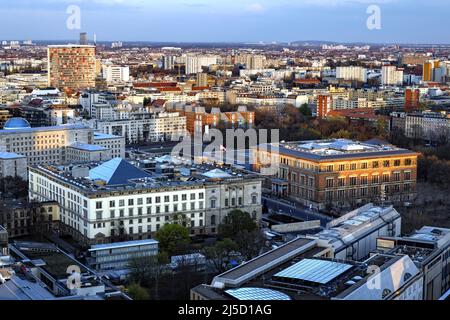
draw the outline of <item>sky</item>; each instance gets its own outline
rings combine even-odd
[[[80,32],[87,32],[91,40],[95,32],[99,41],[203,42],[288,42],[310,40],[344,42],[431,44],[450,44],[450,1],[446,0],[0,0],[0,40],[66,40],[77,39]],[[380,10],[380,29],[369,29],[366,24],[374,12],[370,10],[375,4]],[[80,9],[80,29],[68,28],[67,21],[78,21],[67,11],[75,6]]]

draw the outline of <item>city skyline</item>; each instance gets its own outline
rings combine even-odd
[[[443,15],[450,12],[450,4],[443,1],[434,0],[421,4],[420,8],[414,5],[417,0],[325,0],[315,1],[305,0],[287,1],[249,0],[214,3],[208,0],[191,1],[173,0],[168,2],[137,0],[130,1],[112,0],[48,0],[39,2],[20,0],[12,3],[0,0],[0,7],[4,13],[0,26],[0,39],[5,40],[27,39],[63,41],[69,39],[77,39],[79,32],[86,31],[92,36],[95,32],[98,41],[113,41],[178,42],[254,43],[263,42],[328,41],[348,43],[358,42],[371,43],[428,44],[450,44],[450,36],[443,36],[438,32],[433,33],[429,31],[444,29],[447,23],[441,19],[436,19],[437,12]],[[366,12],[370,5],[378,5],[381,11],[381,29],[369,30],[366,24],[370,15]],[[66,25],[68,17],[67,8],[72,5],[78,6],[81,11],[81,28],[69,30]]]

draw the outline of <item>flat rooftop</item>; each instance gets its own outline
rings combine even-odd
[[[9,280],[7,280],[4,284],[0,284],[0,300],[53,300],[55,297],[47,290],[37,283],[22,279],[18,276],[14,276]]]
[[[160,163],[160,168],[172,168],[176,170],[168,173],[169,175],[163,173],[151,172],[142,168],[137,167],[132,163],[120,158],[116,158],[105,162],[94,162],[77,165],[60,166],[42,165],[38,165],[30,167],[31,171],[37,170],[43,174],[47,175],[53,179],[57,179],[61,184],[69,185],[78,189],[85,194],[93,193],[135,190],[149,190],[167,187],[191,189],[194,188],[203,188],[207,185],[240,181],[249,179],[262,180],[262,178],[255,174],[246,174],[232,168],[219,167],[208,165],[184,165],[186,164],[175,165],[168,163]],[[82,177],[72,175],[75,169],[84,169],[88,169],[89,173]],[[175,176],[175,171],[180,174]],[[99,183],[100,180],[106,183]]]
[[[20,134],[24,133],[43,132],[57,131],[68,130],[75,130],[90,129],[87,126],[79,124],[64,124],[66,125],[52,126],[44,127],[24,128],[16,129],[4,130],[0,130],[0,135]]]
[[[290,242],[249,261],[220,275],[215,278],[214,282],[232,282],[230,283],[238,282],[243,277],[248,276],[258,270],[266,268],[271,264],[283,259],[284,259],[301,254],[310,249],[316,249],[316,241],[312,239],[298,238]],[[319,251],[324,250],[321,247]],[[281,264],[284,261],[280,261]]]
[[[4,152],[0,152],[0,159],[3,160],[9,160],[13,159],[26,158],[26,156],[17,154],[15,153]]]
[[[89,152],[96,152],[108,150],[108,149],[104,147],[99,145],[95,145],[77,142],[70,145],[70,148],[76,149]]]
[[[284,142],[277,144],[263,144],[259,146],[259,150],[265,150],[280,154],[297,158],[302,158],[316,161],[339,160],[344,159],[363,158],[365,157],[370,158],[384,156],[391,156],[418,155],[414,152],[406,149],[399,148],[389,144],[384,144],[354,141],[345,139],[332,139],[330,140],[318,140],[310,141],[288,142]]]
[[[129,247],[142,246],[151,245],[155,245],[159,244],[159,242],[155,240],[151,239],[147,239],[145,240],[140,240],[132,241],[120,242],[105,244],[94,245],[88,250],[91,251],[96,251],[114,249],[125,248]]]

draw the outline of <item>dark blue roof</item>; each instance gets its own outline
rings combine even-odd
[[[105,181],[109,185],[123,185],[128,184],[130,179],[139,179],[144,178],[151,177],[151,175],[129,163],[121,158],[115,158],[95,168],[91,169],[89,175],[91,179],[96,180],[101,180]]]

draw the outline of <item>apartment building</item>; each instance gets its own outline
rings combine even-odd
[[[267,168],[278,168],[277,179],[272,179],[272,191],[283,196],[291,197],[305,204],[321,209],[327,205],[331,205],[340,207],[359,203],[376,201],[404,201],[411,200],[415,195],[417,175],[417,153],[377,141],[369,141],[365,143],[343,139],[325,140],[282,143],[276,146],[265,145],[252,149],[255,163],[254,168],[258,171],[263,171]]]
[[[177,112],[186,118],[186,129],[192,136],[196,133],[202,134],[209,129],[216,127],[221,123],[234,127],[253,126],[254,123],[255,113],[247,110],[247,106],[240,106],[236,112],[221,112],[220,108],[212,108],[210,113],[206,113],[205,107],[199,107],[188,105],[174,105],[171,109],[169,106],[166,110],[170,112]]]
[[[96,71],[96,47],[87,45],[57,45],[48,47],[48,85],[57,88],[70,88],[76,90],[91,88],[95,87]]]

